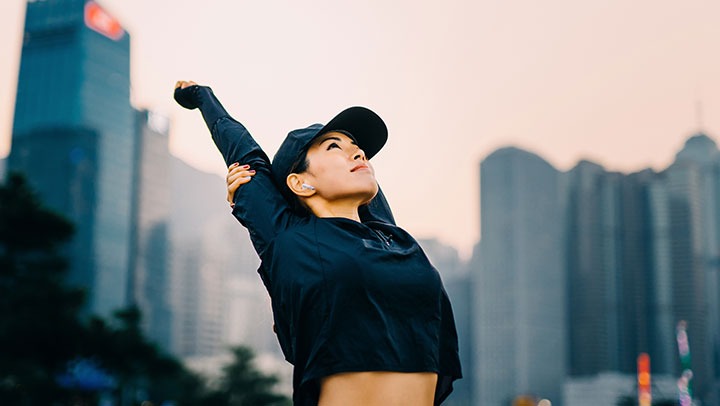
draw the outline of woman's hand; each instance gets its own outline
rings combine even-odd
[[[190,87],[198,84],[192,81],[177,81],[175,85],[174,92],[174,99],[183,107],[189,109],[193,109],[198,107],[194,92],[198,88],[190,89],[186,89]]]
[[[175,89],[179,89],[177,88],[183,89],[190,86],[196,85],[198,84],[192,81],[177,81],[175,87]]]
[[[226,176],[227,190],[227,195],[226,200],[230,203],[230,207],[234,207],[234,195],[238,188],[242,185],[249,182],[256,172],[250,169],[249,165],[240,165],[236,162],[228,167],[228,175]]]

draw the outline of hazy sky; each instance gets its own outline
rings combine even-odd
[[[289,130],[327,120],[348,105],[366,105],[381,115],[390,129],[390,140],[373,162],[400,225],[418,237],[433,236],[460,249],[465,257],[479,237],[479,161],[498,147],[513,144],[537,153],[563,171],[582,158],[594,160],[609,169],[630,171],[649,166],[662,170],[689,135],[698,130],[697,101],[702,102],[702,128],[717,141],[720,131],[720,4],[717,0],[605,0],[601,1],[555,0],[466,0],[262,1],[218,0],[99,0],[126,27],[132,38],[132,97],[134,105],[156,110],[172,118],[171,147],[173,153],[200,169],[225,174],[224,166],[197,112],[183,110],[170,99],[175,80],[184,79],[211,85],[228,110],[246,125],[271,157]],[[25,7],[25,0],[0,0],[0,80],[0,157],[8,154]]]

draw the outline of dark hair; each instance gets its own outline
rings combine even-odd
[[[297,213],[304,216],[308,215],[311,213],[309,209],[300,199],[300,197],[294,193],[292,191],[287,184],[280,186],[285,188],[293,210]],[[307,154],[309,147],[305,147],[300,153],[297,159],[292,165],[288,174],[287,175],[294,173],[301,173],[306,172],[309,166],[309,162],[307,158]]]
[[[306,172],[309,166],[309,162],[307,158],[307,153],[309,148],[304,148],[300,153],[297,159],[292,165],[288,174],[295,173],[301,173]]]

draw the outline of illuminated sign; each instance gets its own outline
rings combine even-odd
[[[637,377],[638,383],[638,390],[639,406],[651,406],[652,401],[651,390],[651,382],[650,359],[649,355],[646,353],[641,353],[637,359],[637,367],[638,373]]]
[[[85,11],[84,15],[85,23],[89,28],[107,37],[116,41],[122,38],[125,34],[124,30],[118,21],[110,15],[96,3],[92,1],[88,1],[85,5]]]

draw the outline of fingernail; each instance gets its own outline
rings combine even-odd
[[[255,170],[251,170],[248,172],[254,174],[256,171]]]
[[[242,168],[249,168],[249,165],[243,165]]]
[[[232,164],[232,166],[236,166],[240,164],[237,162],[236,162]]]

